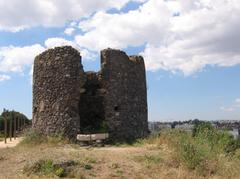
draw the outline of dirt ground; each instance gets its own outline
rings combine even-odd
[[[28,166],[41,159],[45,160],[64,161],[72,160],[85,165],[75,165],[71,174],[66,178],[85,178],[108,179],[114,178],[139,179],[157,179],[164,178],[168,179],[183,178],[201,178],[196,173],[188,171],[177,164],[171,157],[171,153],[165,145],[160,148],[151,145],[145,146],[116,146],[94,147],[81,147],[77,145],[67,144],[62,144],[55,146],[41,145],[31,146],[31,147],[22,145],[11,148],[4,148],[0,149],[0,179],[17,179],[34,178],[59,178],[56,176],[48,176],[32,174],[28,175],[24,172],[24,167]]]
[[[15,139],[13,137],[11,142],[9,138],[7,138],[7,142],[6,144],[3,138],[3,141],[0,141],[0,149],[5,148],[9,148],[14,147],[19,143],[21,143],[19,142],[23,139],[20,137],[19,137]]]

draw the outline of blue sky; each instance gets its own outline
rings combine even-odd
[[[22,3],[17,0],[6,2],[0,0],[0,105],[0,109],[6,108],[21,111],[31,118],[32,106],[32,92],[31,73],[33,60],[36,55],[49,48],[64,45],[71,45],[81,51],[85,70],[99,70],[99,50],[110,47],[125,50],[129,55],[138,54],[144,56],[147,72],[149,121],[162,121],[185,120],[198,118],[204,120],[231,119],[240,121],[240,36],[238,30],[240,26],[239,20],[240,14],[240,2],[233,0],[187,0],[183,2],[171,0],[121,0],[117,2],[112,0],[92,0],[87,2],[82,0],[54,1],[26,0]],[[24,9],[27,3],[30,8]]]

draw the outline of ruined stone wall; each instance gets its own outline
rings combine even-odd
[[[59,47],[52,49],[46,51],[36,57],[34,62],[33,85],[33,128],[34,128],[45,134],[63,133],[69,137],[75,137],[79,131],[80,127],[79,121],[79,103],[80,97],[79,93],[81,80],[81,76],[83,76],[83,69],[81,63],[81,57],[78,51],[69,46]]]
[[[34,128],[45,134],[63,133],[70,138],[75,139],[77,134],[81,132],[92,132],[102,130],[105,126],[112,140],[130,140],[146,136],[148,134],[147,113],[147,97],[146,84],[145,67],[143,58],[139,56],[132,56],[128,57],[124,52],[112,49],[108,49],[101,51],[101,69],[98,73],[94,72],[84,72],[81,62],[81,57],[78,51],[68,46],[51,49],[46,51],[36,57],[34,63],[33,86],[33,128]]]
[[[140,137],[144,137],[148,134],[147,115],[147,97],[146,84],[145,67],[144,62],[142,57],[136,56],[128,57],[124,52],[117,50],[109,49],[101,51],[101,62],[102,66],[101,77],[101,82],[104,89],[106,89],[106,92],[104,100],[105,112],[105,118],[107,121],[109,127],[109,131],[111,138],[121,140],[130,140],[135,139]]]

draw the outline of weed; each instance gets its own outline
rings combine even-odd
[[[74,165],[76,165],[76,162],[72,161],[67,161],[56,163],[52,160],[50,159],[46,159],[48,160],[41,160],[37,161],[31,165],[28,165],[24,166],[23,171],[24,173],[28,175],[28,176],[32,174],[41,175],[51,176],[55,175],[59,177],[63,177],[67,175],[67,174],[71,172],[72,171],[68,168]]]
[[[195,170],[201,175],[205,176],[209,176],[219,171],[219,168],[223,165],[225,158],[229,158],[229,160],[240,160],[240,140],[234,140],[232,136],[226,132],[215,129],[210,123],[203,122],[196,125],[192,133],[184,131],[178,130],[165,130],[158,134],[155,134],[137,142],[137,145],[141,145],[152,144],[159,146],[159,149],[162,144],[167,144],[168,147],[174,151],[172,158],[182,165],[186,167],[191,170]],[[137,160],[143,161],[148,164],[161,162],[162,159],[156,160],[156,156],[148,156],[146,155]]]
[[[142,156],[136,156],[134,157],[135,161],[139,162],[143,162],[144,163],[148,166],[152,165],[153,164],[161,164],[161,163],[163,160],[161,156],[160,155],[160,154],[151,155],[147,154],[146,154]]]
[[[93,168],[92,165],[88,164],[85,164],[84,167],[86,170],[91,170]]]
[[[111,166],[112,169],[115,169],[120,168],[119,164],[117,163],[113,163]]]
[[[240,160],[240,148],[236,150],[235,153],[235,158],[239,160]]]
[[[55,174],[60,177],[63,177],[65,173],[65,169],[61,167],[59,167],[59,168],[55,170]]]
[[[32,129],[28,130],[24,133],[24,138],[21,142],[21,144],[29,144],[34,145],[39,144],[45,141],[46,140],[44,136],[38,132]]]
[[[25,131],[23,140],[21,142],[22,145],[31,145],[29,146],[43,144],[53,145],[69,143],[70,141],[64,137],[65,136],[61,133],[51,134],[53,135],[48,136],[44,135],[37,131],[33,129],[28,129],[30,130]]]

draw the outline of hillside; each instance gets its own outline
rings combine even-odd
[[[77,144],[73,144],[59,137],[41,137],[33,133],[28,136],[16,147],[12,148],[0,149],[0,178],[56,178],[60,177],[73,178],[152,178],[237,178],[240,174],[240,151],[237,143],[232,141],[231,137],[221,133],[204,128],[203,132],[196,131],[196,136],[194,137],[187,133],[182,131],[167,131],[155,136],[151,136],[147,139],[137,141],[133,144],[109,145],[105,145],[105,147],[91,147],[93,146],[82,147]],[[222,136],[215,144],[208,142],[211,134],[212,138]],[[200,141],[204,139],[204,143]],[[208,147],[213,144],[213,147]]]

